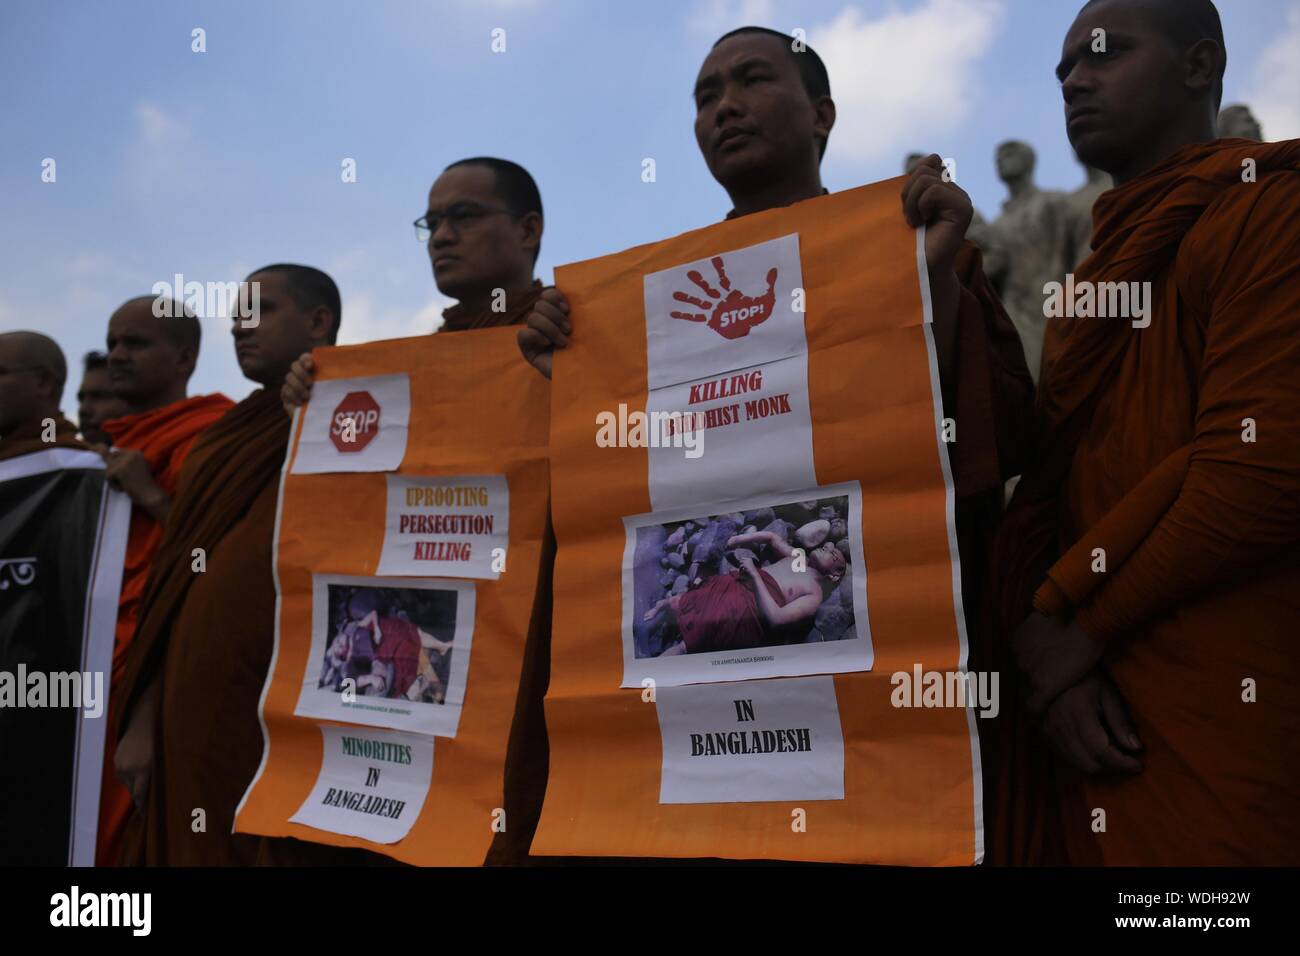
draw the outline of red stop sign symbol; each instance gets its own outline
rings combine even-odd
[[[333,413],[330,426],[330,437],[336,448],[342,453],[361,452],[378,434],[380,423],[380,407],[367,391],[348,392]]]

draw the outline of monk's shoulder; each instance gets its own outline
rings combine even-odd
[[[1189,301],[1207,303],[1213,300],[1225,284],[1253,280],[1269,262],[1287,258],[1300,244],[1300,169],[1263,172],[1255,182],[1243,182],[1226,189],[1208,206],[1180,245],[1176,266],[1180,289]]]

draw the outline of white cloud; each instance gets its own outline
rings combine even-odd
[[[371,298],[365,295],[353,296],[345,299],[338,344],[356,344],[383,339],[407,337],[430,333],[442,324],[441,311],[453,304],[452,300],[437,297],[412,315],[385,308],[382,315]]]
[[[66,261],[65,268],[68,273],[81,276],[90,275],[119,275],[124,271],[124,267],[114,258],[104,253],[95,251],[84,251],[74,255],[71,259]]]
[[[1250,106],[1262,125],[1265,138],[1271,142],[1300,137],[1300,3],[1293,3],[1286,11],[1285,24],[1257,59],[1243,102]]]
[[[204,187],[206,177],[200,168],[198,151],[194,148],[192,132],[189,127],[154,104],[141,102],[135,109],[136,137],[127,150],[126,170],[129,183],[137,193],[149,198],[165,193],[188,192]]]
[[[185,126],[158,107],[147,103],[138,104],[136,111],[137,123],[145,145],[150,146],[171,146],[189,139],[191,133]]]
[[[715,37],[741,26],[752,25],[768,26],[773,28],[774,6],[772,0],[705,0],[693,10],[688,22],[691,31]]]
[[[909,11],[896,10],[870,20],[857,7],[848,6],[831,22],[808,30],[808,40],[825,61],[839,113],[831,136],[829,157],[834,161],[865,162],[892,156],[900,160],[908,151],[933,149],[928,143],[953,131],[988,105],[977,102],[977,68],[998,34],[1005,10],[1005,0],[927,0]]]

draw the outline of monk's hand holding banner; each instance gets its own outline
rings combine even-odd
[[[276,651],[260,707],[267,741],[262,765],[237,815],[236,830],[376,850],[410,863],[471,866],[482,862],[495,835],[510,825],[504,811],[503,773],[545,538],[548,480],[545,444],[549,385],[519,359],[512,329],[489,329],[468,334],[421,337],[318,351],[313,399],[297,414],[282,484],[276,531],[277,615]]]
[[[557,552],[551,673],[546,709],[552,765],[533,854],[755,858],[935,865],[971,864],[982,855],[977,744],[969,706],[922,707],[920,699],[900,701],[893,674],[964,670],[966,653],[949,477],[924,269],[923,236],[905,226],[895,180],[727,222],[623,253],[559,268],[556,283],[569,300],[576,336],[556,357],[551,443]]]

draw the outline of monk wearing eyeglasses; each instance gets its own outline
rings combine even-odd
[[[543,289],[533,275],[543,232],[542,202],[535,180],[521,165],[502,159],[479,157],[457,161],[446,168],[429,191],[427,212],[414,222],[417,238],[426,245],[438,291],[457,300],[457,304],[443,311],[442,333],[522,323]],[[281,393],[289,413],[309,399],[316,369],[309,354],[294,361]]]
[[[425,214],[414,222],[417,238],[425,244],[438,290],[458,303],[444,311],[439,335],[522,323],[542,292],[542,284],[533,277],[543,231],[542,201],[535,180],[521,165],[502,159],[480,157],[453,162],[432,185]],[[498,834],[485,862],[492,864],[523,863],[538,819],[546,780],[547,748],[541,711],[549,656],[549,551],[544,551],[534,623],[525,652],[518,713],[512,730],[506,758],[504,807],[510,824],[508,832]],[[272,865],[387,864],[389,859],[369,852],[283,838],[264,840],[257,862]],[[310,355],[302,355],[292,366],[280,395],[289,413],[310,398],[315,369]],[[554,547],[549,533],[544,548]]]

